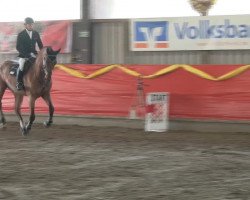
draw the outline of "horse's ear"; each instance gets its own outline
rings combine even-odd
[[[56,55],[61,51],[61,48],[59,48],[59,49],[55,51]]]
[[[53,49],[49,46],[47,46],[46,49],[47,54],[49,54],[53,53]]]

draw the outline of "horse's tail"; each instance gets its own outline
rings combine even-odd
[[[3,83],[1,82],[6,82],[4,83],[8,82],[7,80],[11,77],[10,72],[10,67],[13,66],[13,61],[7,61],[3,62],[0,66],[0,80],[2,85]]]

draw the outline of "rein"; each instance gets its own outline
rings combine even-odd
[[[44,88],[50,81],[51,80],[47,78],[50,78],[48,77],[49,73],[47,67],[47,62],[51,62],[51,65],[53,65],[54,60],[53,60],[49,57],[57,57],[54,55],[45,55],[43,58],[42,66],[42,70],[44,74],[43,81],[44,79]]]

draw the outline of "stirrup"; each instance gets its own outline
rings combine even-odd
[[[17,82],[17,85],[16,86],[17,90],[24,90],[24,84],[21,82]]]

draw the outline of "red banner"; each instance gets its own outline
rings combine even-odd
[[[173,71],[169,72],[170,66],[140,66],[136,65],[122,66],[124,68],[101,65],[76,65],[65,65],[68,70],[57,67],[54,72],[53,77],[53,88],[51,92],[55,107],[55,114],[105,116],[128,117],[131,108],[137,100],[137,75],[142,75],[150,77],[153,73],[158,75],[153,78],[144,78],[143,80],[145,93],[156,92],[168,92],[170,100],[170,118],[212,119],[241,120],[250,120],[250,78],[249,80],[250,72],[246,66],[211,65],[207,66],[192,66],[192,68],[177,68]],[[14,98],[9,91],[4,95],[3,104],[4,111],[13,112]],[[39,99],[36,105],[36,113],[47,113],[47,107],[43,101]],[[28,112],[28,104],[26,98],[23,107],[23,112]],[[222,77],[222,80],[207,80],[208,76],[215,77]],[[224,78],[228,76],[228,80]]]
[[[57,49],[62,48],[61,53],[67,53],[71,51],[72,37],[72,22],[68,21],[46,21],[44,22],[36,22],[34,28],[40,33],[44,46],[51,46],[55,49]],[[23,23],[1,22],[0,25],[0,53],[16,53],[16,47],[15,49],[16,43],[17,35],[24,27]]]

